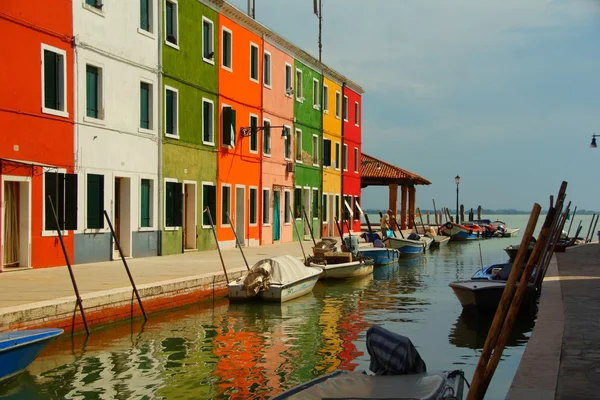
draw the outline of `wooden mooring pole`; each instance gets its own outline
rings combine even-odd
[[[206,212],[209,218],[210,225],[212,230],[215,241],[222,266],[227,284],[229,284],[229,281],[224,261],[222,255],[217,236],[216,231],[214,227],[214,223],[212,217],[209,207],[207,206],[204,210],[203,212]]]

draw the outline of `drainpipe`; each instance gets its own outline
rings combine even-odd
[[[321,152],[322,154],[320,166],[321,170],[321,174],[320,189],[319,193],[320,197],[319,201],[322,203],[323,201],[324,179],[324,142],[324,119],[323,115],[324,105],[323,101],[324,99],[323,95],[324,75],[324,71],[322,68],[321,72],[320,97],[320,121],[321,143]],[[326,204],[321,204],[321,210],[319,220],[319,228],[320,226],[319,236],[322,237],[323,229],[323,211]],[[330,154],[331,152],[331,146],[330,148]],[[330,156],[331,159],[331,153]]]
[[[162,87],[163,83],[162,78],[162,33],[163,29],[162,24],[162,1],[158,1],[157,35],[158,49],[158,64],[157,68],[158,86],[157,117],[158,115],[157,132],[158,160],[157,168],[158,182],[157,190],[158,200],[158,219],[157,223],[158,231],[158,241],[157,245],[158,249],[158,255],[163,255],[163,243],[162,239],[163,231],[163,175],[162,152],[162,94],[163,92]]]
[[[345,223],[344,213],[345,208],[344,199],[345,201],[344,192],[344,131],[344,115],[343,117],[344,109],[344,102],[343,104],[344,97],[344,93],[346,86],[346,82],[342,82],[342,90],[340,102],[341,110],[340,114],[341,128],[341,157],[342,165],[340,169],[341,175],[341,200],[342,202],[340,207],[341,209],[341,215],[340,215],[342,222],[342,232],[344,231]],[[345,157],[348,157],[347,153]]]

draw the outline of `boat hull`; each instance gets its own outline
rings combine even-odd
[[[354,261],[349,263],[329,264],[325,265],[312,263],[309,265],[312,267],[323,268],[322,278],[327,279],[345,279],[365,276],[373,272],[373,263],[366,263],[359,261]]]
[[[505,281],[481,280],[470,280],[466,281],[461,281],[453,282],[449,284],[460,303],[466,309],[476,310],[480,312],[489,313],[495,312],[499,304],[506,285]],[[526,304],[532,304],[535,297],[535,291],[532,285],[529,285],[525,293],[522,303],[521,311],[527,310]]]
[[[448,236],[435,236],[431,244],[431,248],[438,248],[447,245],[447,244],[450,240],[450,237]]]
[[[390,237],[386,239],[390,242],[389,243],[390,248],[399,250],[401,254],[416,254],[423,253],[427,244],[425,242],[418,240],[403,239],[401,238]]]
[[[0,334],[0,384],[4,383],[15,378],[29,366],[46,346],[58,336],[63,333],[62,329],[51,328],[47,329],[42,329],[8,332]]]
[[[461,226],[453,223],[448,222],[444,225],[440,227],[440,233],[445,236],[449,236],[453,240],[470,240],[479,239],[483,238],[485,234],[483,230],[470,228]]]
[[[375,265],[385,265],[389,264],[394,263],[398,260],[399,256],[399,251],[395,249],[387,248],[362,248],[358,250],[363,256],[367,256],[373,258]]]

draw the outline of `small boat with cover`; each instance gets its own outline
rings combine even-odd
[[[357,372],[338,370],[317,378],[288,390],[272,399],[274,400],[295,399],[309,400],[316,399],[396,399],[427,400],[462,399],[465,380],[463,370],[428,372],[425,363],[409,338],[400,335],[375,325],[368,329],[366,335],[366,347],[370,356],[369,371]]]
[[[415,233],[411,233],[407,238],[388,237],[384,240],[388,241],[390,249],[391,248],[397,249],[401,252],[399,253],[408,255],[413,254],[419,254],[424,252],[429,249],[433,240],[432,238],[426,236],[422,236]]]
[[[361,277],[373,273],[374,262],[372,258],[364,256],[358,251],[359,245],[357,236],[349,236],[344,239],[343,248],[349,251],[339,251],[334,247],[338,240],[331,238],[324,238],[313,247],[313,257],[310,257],[308,262],[311,267],[319,268],[323,269],[322,278],[344,279]]]
[[[292,256],[286,255],[259,260],[246,274],[227,285],[230,300],[246,300],[254,298],[268,301],[285,302],[307,294],[311,292],[323,271],[320,267],[306,267],[302,261]]]

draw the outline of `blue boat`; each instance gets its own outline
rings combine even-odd
[[[496,280],[505,281],[507,280],[513,265],[512,261],[507,263],[494,264],[481,269],[476,272],[471,278],[471,280]],[[535,266],[532,272],[532,277],[535,273]],[[522,268],[524,269],[527,263],[524,263]]]
[[[10,332],[0,333],[0,384],[4,383],[16,377],[28,367],[45,347],[53,340],[63,333],[63,329],[53,328],[46,329],[24,330]]]
[[[409,238],[405,238],[391,237],[386,238],[389,242],[389,247],[399,250],[401,254],[411,255],[415,254],[419,254],[424,252],[429,249],[430,246],[434,239],[424,236],[419,236],[419,239],[410,239],[411,235]]]
[[[358,252],[364,256],[372,257],[375,265],[385,265],[389,264],[394,263],[398,260],[399,256],[399,250],[383,247],[373,247],[371,248],[359,248]]]

